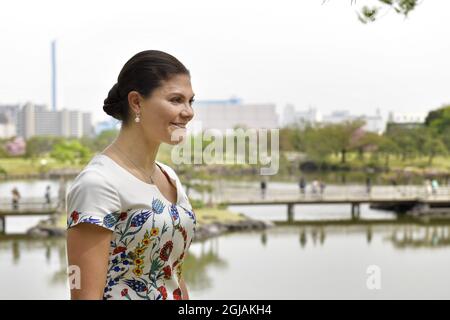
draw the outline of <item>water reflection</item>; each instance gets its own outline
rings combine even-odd
[[[428,223],[402,221],[367,222],[317,221],[298,222],[292,225],[282,224],[269,230],[248,232],[232,233],[201,242],[193,243],[184,263],[183,271],[192,299],[252,299],[355,298],[450,298],[449,282],[447,268],[450,263],[450,222]],[[0,299],[67,299],[69,295],[67,284],[65,239],[30,239],[24,236],[6,236],[0,239],[0,280],[3,289],[0,293]],[[365,288],[366,267],[371,264],[379,265],[385,277],[385,289],[376,293]],[[410,278],[418,279],[412,285]]]

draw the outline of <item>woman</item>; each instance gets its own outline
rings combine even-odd
[[[67,196],[68,225],[67,246],[69,266],[77,266],[79,271],[79,285],[71,289],[71,299],[190,299],[182,275],[182,265],[195,232],[196,220],[188,199],[176,174],[170,167],[155,160],[160,143],[177,144],[185,137],[186,125],[193,117],[192,103],[194,95],[192,91],[189,72],[183,64],[174,57],[161,51],[150,50],[138,53],[126,63],[119,74],[117,83],[113,86],[104,102],[103,108],[106,113],[123,122],[117,138],[101,153],[95,156],[76,178],[71,186]]]

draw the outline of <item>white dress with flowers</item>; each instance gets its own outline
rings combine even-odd
[[[196,226],[196,218],[188,199],[176,174],[169,166],[156,162],[166,175],[177,185],[177,202],[173,203],[166,199],[156,186],[140,180],[107,156],[103,154],[97,154],[75,179],[68,192],[67,199],[68,229],[82,223],[91,223],[112,231],[107,277],[103,299],[149,299],[154,300],[183,299],[179,282],[182,272],[183,262],[193,238]]]

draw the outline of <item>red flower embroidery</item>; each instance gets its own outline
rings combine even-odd
[[[113,255],[115,255],[122,252],[126,251],[126,247],[120,246],[118,247],[116,247],[113,252]]]
[[[163,300],[166,300],[167,298],[167,291],[165,287],[164,286],[160,286],[159,288],[158,286],[158,291],[162,294]]]
[[[173,242],[169,240],[169,241],[166,242],[161,250],[160,255],[161,260],[166,261],[167,261],[170,255],[173,248]]]
[[[127,217],[127,212],[122,212],[120,216],[119,217],[120,220],[122,221],[126,219]]]
[[[163,268],[164,273],[164,277],[167,279],[170,279],[171,275],[172,274],[171,269],[169,265],[167,265],[167,266]]]
[[[71,214],[71,217],[74,223],[76,223],[78,221],[79,217],[79,213],[77,211],[73,211]]]
[[[121,296],[126,296],[128,293],[128,289],[126,288],[121,291]]]
[[[174,290],[173,293],[173,298],[176,300],[182,300],[181,293],[181,292],[180,288],[178,288]]]

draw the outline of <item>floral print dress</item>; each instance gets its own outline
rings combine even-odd
[[[169,166],[156,162],[164,173],[177,187],[177,202],[173,203],[166,199],[156,186],[140,180],[107,156],[103,154],[97,154],[75,179],[69,189],[67,196],[67,212],[68,216],[67,227],[71,228],[81,223],[91,223],[112,231],[107,278],[104,289],[103,299],[148,299],[152,300],[183,299],[179,281],[182,275],[183,262],[194,236],[196,225],[196,217],[177,175]]]

